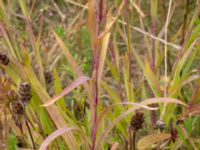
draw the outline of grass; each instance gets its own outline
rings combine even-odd
[[[200,48],[200,0],[173,1],[155,0],[148,1],[124,0],[105,1],[83,0],[47,0],[43,1],[31,0],[0,0],[0,137],[0,149],[36,149],[43,150],[47,149],[92,150],[111,150],[162,149],[193,149],[198,150],[200,146],[199,122],[200,79],[199,64]],[[23,85],[30,85],[25,88],[20,87]]]

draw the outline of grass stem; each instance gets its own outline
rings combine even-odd
[[[26,114],[24,114],[25,123],[29,133],[31,139],[32,145],[34,150],[36,150],[36,145],[35,145],[32,133],[27,120]]]

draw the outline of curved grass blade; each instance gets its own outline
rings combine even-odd
[[[158,133],[154,134],[151,134],[146,136],[139,140],[139,142],[137,144],[137,148],[140,150],[148,149],[149,147],[155,143],[161,142],[170,138],[171,136],[171,134],[169,133]]]
[[[46,150],[49,144],[55,139],[63,134],[65,134],[70,131],[76,130],[76,131],[80,132],[83,137],[82,137],[85,143],[86,149],[89,150],[89,146],[86,138],[81,132],[78,128],[62,127],[64,128],[61,128],[55,131],[45,139],[39,149],[40,150]]]
[[[85,76],[82,76],[80,77],[72,83],[67,87],[59,94],[54,97],[44,104],[42,106],[46,107],[49,106],[54,103],[61,98],[73,90],[77,87],[82,84],[88,80],[90,80],[90,78]]]

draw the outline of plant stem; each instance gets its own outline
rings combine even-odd
[[[10,149],[9,148],[9,141],[8,143],[9,136],[8,123],[6,110],[6,106],[3,107],[4,115],[5,119],[4,120],[5,134],[5,138],[6,148]]]
[[[130,150],[136,150],[136,144],[135,146],[136,136],[136,131],[133,131],[132,140],[132,149]]]
[[[1,121],[1,117],[0,120],[0,150],[4,149],[3,148],[3,125]]]
[[[24,114],[25,123],[29,133],[33,147],[34,150],[36,150],[36,148],[32,134],[27,120],[26,114]]]
[[[155,37],[156,33],[156,28],[157,24],[156,26],[157,14],[157,0],[155,1],[151,1],[151,8],[152,6],[151,10],[152,8],[151,13],[151,18],[152,22],[151,29],[152,35],[154,35]],[[152,71],[155,71],[155,63],[156,59],[155,58],[156,54],[155,47],[155,39],[151,39],[151,46],[152,44],[151,49],[152,47],[151,54],[151,67]],[[155,125],[156,118],[156,114],[155,111],[151,111],[150,114],[151,126],[154,127]]]
[[[97,117],[98,101],[98,95],[99,91],[98,78],[98,73],[99,61],[99,57],[100,51],[99,53],[100,47],[99,48],[98,46],[94,48],[93,53],[93,69],[94,75],[93,79],[94,83],[93,96],[93,105],[94,109],[93,116],[92,131],[92,135],[91,137],[92,141],[92,145],[91,149],[94,150],[95,146],[96,138],[97,126],[96,122],[98,115]],[[97,1],[96,9],[97,11],[97,15],[96,20],[97,24],[96,33],[97,37],[100,33],[100,28],[103,16],[103,0],[98,0],[100,1]]]
[[[185,4],[186,2],[185,6],[186,4],[185,8],[184,21],[182,30],[182,34],[181,45],[184,43],[185,39],[185,33],[186,23],[188,16],[189,2],[189,0],[185,0]]]
[[[132,133],[130,127],[129,129],[129,140],[130,148],[128,149],[132,150],[132,145],[133,147],[132,140]]]
[[[92,134],[92,148],[90,149],[94,150],[95,146],[96,138],[96,133],[97,127],[96,127],[97,113],[97,105],[98,99],[97,101],[97,96],[95,96],[94,101],[94,112],[93,119]]]

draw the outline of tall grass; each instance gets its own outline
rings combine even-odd
[[[6,1],[0,0],[0,111],[0,149],[8,149],[12,150],[25,148],[30,149],[67,149],[71,150],[86,149],[96,150],[105,149],[127,149],[131,150],[140,149],[200,149],[199,124],[200,76],[199,70],[200,42],[200,1],[175,1],[153,0],[149,1],[131,0],[112,1],[100,0],[77,1],[69,0],[58,1],[52,0],[41,1],[33,0]],[[26,89],[21,90],[20,85],[24,83],[30,85],[31,100]],[[28,102],[24,103],[24,97]]]

